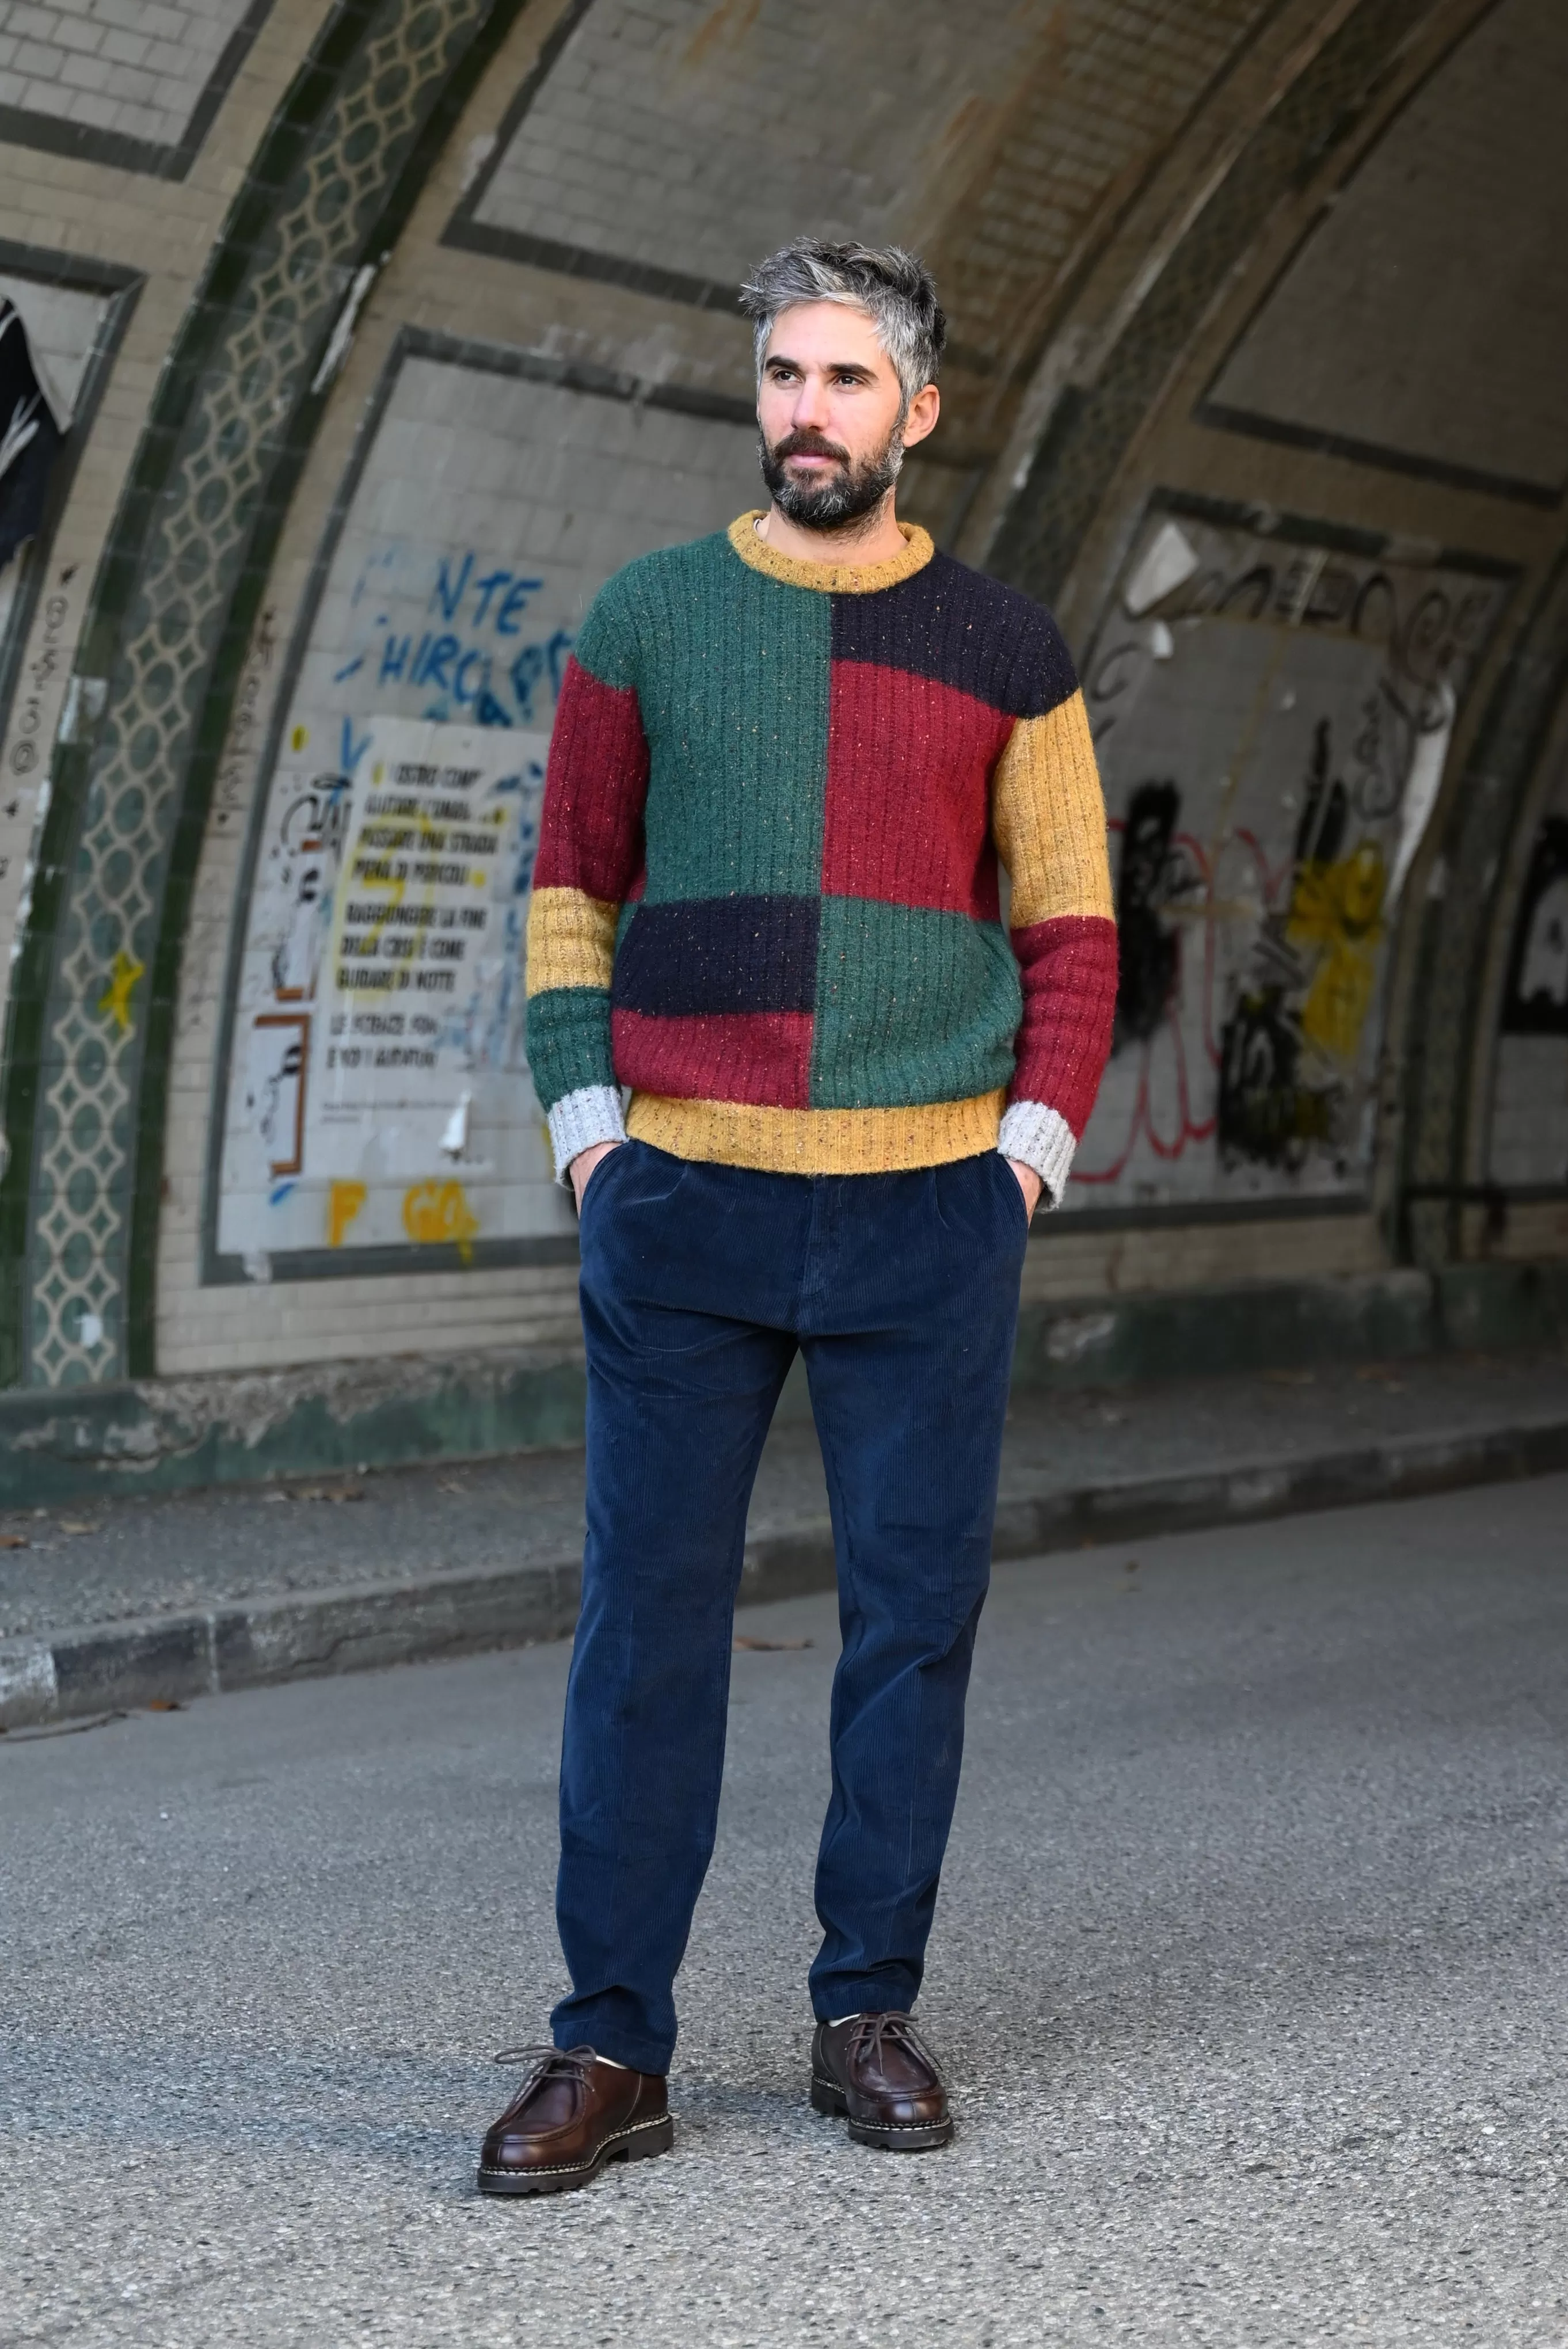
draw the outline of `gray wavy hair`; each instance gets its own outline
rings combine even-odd
[[[794,239],[758,264],[740,291],[741,305],[753,324],[755,359],[759,375],[769,336],[780,313],[803,303],[831,301],[859,310],[870,319],[879,342],[898,375],[905,406],[938,375],[946,336],[946,321],[930,273],[918,256],[899,247],[870,248],[857,243],[834,243],[811,236]]]

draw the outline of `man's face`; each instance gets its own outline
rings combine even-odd
[[[841,304],[822,302],[792,306],[776,319],[764,354],[758,395],[762,470],[774,501],[787,518],[805,527],[832,528],[872,511],[897,479],[905,444],[931,428],[908,431],[900,384],[867,316]],[[919,399],[935,406],[933,387]]]

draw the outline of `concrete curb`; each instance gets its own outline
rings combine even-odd
[[[418,1579],[255,1599],[190,1614],[75,1627],[54,1635],[0,1641],[0,1729],[20,1728],[122,1708],[562,1638],[576,1625],[581,1562],[576,1551],[523,1568],[434,1571]],[[1002,1504],[997,1516],[992,1555],[1011,1560],[1082,1546],[1422,1495],[1568,1470],[1568,1420],[1398,1441],[1302,1458],[1269,1459],[1153,1477],[1133,1477]],[[836,1574],[830,1526],[818,1520],[747,1543],[740,1603],[763,1603],[832,1588]]]

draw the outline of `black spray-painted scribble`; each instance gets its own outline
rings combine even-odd
[[[1217,1107],[1216,1137],[1221,1163],[1229,1167],[1246,1160],[1291,1172],[1299,1170],[1313,1146],[1333,1146],[1340,1131],[1341,1088],[1312,1086],[1302,1080],[1302,1040],[1298,1025],[1285,1006],[1283,988],[1272,986],[1241,995],[1222,1031]]]
[[[1167,781],[1142,783],[1130,795],[1122,837],[1117,894],[1119,970],[1112,1054],[1152,1037],[1166,1014],[1179,978],[1179,940],[1162,917],[1181,798],[1175,782]]]
[[[1303,806],[1293,845],[1296,866],[1307,864],[1331,864],[1341,854],[1350,812],[1348,796],[1343,781],[1332,777],[1332,732],[1329,719],[1322,718],[1315,725]]]
[[[307,790],[298,792],[286,808],[279,828],[278,886],[289,894],[289,927],[275,947],[270,959],[273,994],[279,1002],[295,1003],[313,998],[325,944],[345,834],[352,785],[349,775],[327,773],[315,777]]]
[[[1506,1033],[1568,1035],[1568,818],[1550,817],[1543,821],[1534,844],[1521,901],[1504,997],[1501,1026]]]

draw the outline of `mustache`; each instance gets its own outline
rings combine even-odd
[[[774,463],[781,463],[792,456],[809,455],[825,457],[846,464],[851,461],[848,450],[808,428],[790,432],[770,450],[770,454]]]

